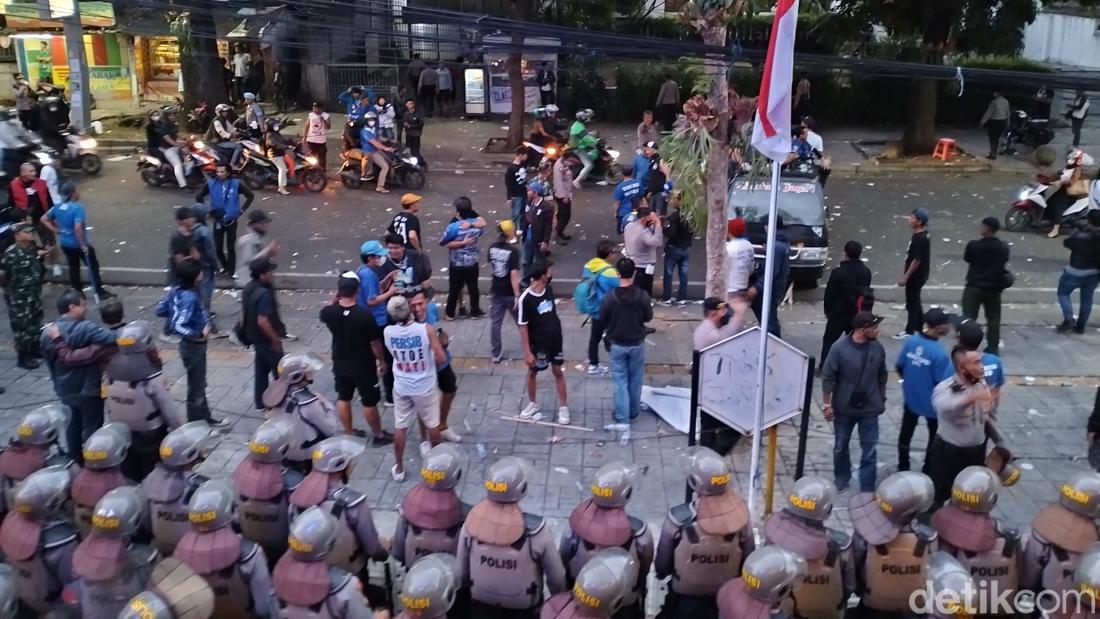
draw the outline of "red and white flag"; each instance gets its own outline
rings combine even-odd
[[[753,129],[752,144],[758,151],[773,161],[783,161],[791,151],[791,117],[794,50],[799,0],[778,0],[758,99],[758,109]]]

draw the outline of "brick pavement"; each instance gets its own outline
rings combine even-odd
[[[598,429],[594,432],[560,431],[501,420],[499,415],[516,415],[523,386],[523,368],[515,361],[493,366],[489,360],[488,321],[462,320],[444,325],[451,337],[460,387],[452,416],[454,427],[467,438],[462,445],[471,462],[461,493],[468,503],[481,499],[480,478],[486,464],[499,455],[516,454],[534,461],[537,474],[523,508],[547,515],[555,527],[582,498],[584,481],[602,464],[619,458],[651,466],[636,493],[630,510],[658,527],[668,507],[684,498],[680,462],[687,439],[646,413],[636,421],[633,442],[622,447],[600,429],[611,417],[611,380],[606,377],[589,377],[582,371],[588,333],[567,300],[558,304],[566,332],[567,374],[574,424]],[[1021,455],[1025,468],[1022,480],[999,500],[997,511],[1011,525],[1027,525],[1039,505],[1056,498],[1056,483],[1085,465],[1084,425],[1092,404],[1100,358],[1100,334],[1095,329],[1074,338],[1053,333],[1057,311],[1053,305],[1007,306],[1003,350],[1010,383],[1004,392],[999,425]],[[208,395],[216,415],[231,418],[233,426],[201,469],[210,476],[228,475],[244,455],[244,442],[262,418],[251,409],[251,354],[222,339],[210,347]],[[647,340],[647,384],[688,386],[689,340],[701,308],[693,305],[683,308],[657,308],[657,332]],[[23,412],[54,399],[45,369],[29,372],[15,368],[7,319],[0,325],[0,385],[8,390],[0,399],[0,433],[8,435]],[[396,504],[415,479],[398,484],[389,479],[392,450],[368,450],[355,469],[352,484],[368,493],[384,534],[392,530]],[[280,291],[282,308],[289,330],[302,338],[286,348],[328,353],[329,335],[315,318],[320,305],[330,298],[326,291]],[[779,312],[789,341],[812,354],[818,350],[822,324],[817,307],[799,304]],[[900,408],[899,385],[891,380],[887,413],[882,420],[879,465],[880,478],[894,471]],[[831,430],[814,404],[807,458],[807,472],[831,475]],[[797,428],[793,420],[779,427],[777,498],[791,484],[797,449]],[[152,317],[152,307],[163,292],[158,288],[119,288],[130,320]],[[181,403],[185,390],[182,368],[175,350],[161,350],[175,399]],[[223,329],[234,323],[239,306],[234,291],[219,291],[214,302]],[[894,332],[904,319],[900,306],[879,308],[887,317],[882,333]],[[557,405],[550,380],[541,381],[540,400],[545,411],[554,411]],[[747,489],[748,453],[735,454],[737,483]],[[505,353],[518,357],[518,339],[513,328],[505,326]],[[329,398],[333,397],[331,377],[322,371],[316,387]],[[835,511],[835,525],[845,526],[848,512],[841,504]],[[891,363],[901,343],[884,338]],[[918,430],[913,445],[923,445],[926,438],[923,424]],[[45,295],[48,309],[60,288],[50,287]],[[415,472],[415,444],[406,453]],[[562,441],[550,443],[555,433]]]

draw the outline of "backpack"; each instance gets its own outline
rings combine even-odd
[[[591,315],[599,312],[598,296],[600,291],[598,281],[599,277],[607,270],[613,268],[609,265],[602,268],[591,275],[587,275],[579,282],[574,291],[573,297],[576,309],[580,313],[584,315]]]

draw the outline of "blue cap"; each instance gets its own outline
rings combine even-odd
[[[912,211],[912,215],[917,219],[923,224],[927,224],[929,222],[930,216],[929,212],[923,207],[918,207]]]
[[[386,256],[388,253],[385,247],[377,239],[364,242],[361,246],[360,251],[360,256]]]
[[[539,195],[543,195],[546,189],[544,185],[540,182],[536,182],[528,183],[527,187],[528,191],[532,191]]]

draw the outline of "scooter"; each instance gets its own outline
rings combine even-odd
[[[598,152],[593,169],[585,180],[600,183],[616,184],[622,180],[623,175],[618,162],[621,153],[616,150],[609,148],[604,140],[600,139],[597,144]],[[578,156],[572,166],[575,179],[584,167]],[[573,147],[567,147],[558,155],[564,157]]]
[[[241,173],[241,177],[246,186],[255,191],[260,190],[269,185],[278,185],[278,169],[272,160],[266,157],[258,143],[250,140],[242,140],[244,162]],[[327,176],[318,165],[319,161],[314,155],[302,155],[300,147],[294,146],[286,151],[292,160],[292,165],[288,165],[287,186],[301,185],[311,192],[315,193],[323,191],[327,185]]]
[[[549,161],[551,164],[557,161],[567,147],[565,144],[556,142],[548,143],[542,146],[530,141],[524,141],[523,143],[528,149],[528,158],[526,164],[531,170],[537,170],[540,164],[544,160]]]
[[[1038,175],[1035,180],[1020,189],[1016,200],[1005,215],[1005,227],[1008,231],[1021,232],[1053,224],[1043,220],[1043,214],[1047,207],[1048,202],[1044,194],[1057,179],[1042,175]],[[1099,208],[1098,199],[1100,195],[1100,181],[1092,181],[1089,195],[1072,200],[1069,205],[1062,214],[1062,224],[1071,226],[1079,220],[1083,220],[1089,211]]]
[[[70,126],[61,132],[65,142],[65,148],[59,154],[62,169],[79,169],[87,175],[96,175],[102,170],[102,162],[97,152],[98,145],[97,140],[89,135],[80,133]]]
[[[143,148],[139,148],[135,151],[138,156],[137,170],[143,181],[151,187],[159,187],[165,185],[172,187],[176,186],[176,181],[172,166],[160,152],[152,153]],[[203,168],[210,162],[201,155],[194,156],[190,149],[185,145],[181,150],[181,158],[183,162],[185,179],[188,188],[197,187],[206,182],[207,176]]]
[[[387,186],[412,190],[418,190],[424,187],[426,180],[422,164],[417,157],[413,156],[406,147],[399,152],[382,152],[383,157],[387,159],[390,169],[386,182]],[[377,171],[372,164],[369,168],[366,180],[362,179],[359,173],[359,161],[348,158],[345,154],[341,153],[343,163],[339,169],[338,174],[344,187],[353,190],[372,185],[377,177]]]
[[[1016,110],[1013,115],[1008,129],[1001,138],[999,149],[1001,154],[1015,154],[1017,145],[1022,144],[1032,149],[1050,143],[1054,137],[1054,133],[1049,127],[1049,120],[1032,118],[1024,110]]]

